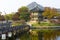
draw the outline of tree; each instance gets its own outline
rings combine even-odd
[[[4,15],[2,15],[1,16],[2,12],[0,12],[0,21],[4,21],[5,19]]]
[[[50,19],[56,17],[54,16],[58,16],[58,13],[56,9],[55,8],[45,7],[45,10],[42,15],[47,18]]]
[[[6,18],[2,15],[0,15],[0,21],[4,21],[5,19]]]
[[[13,13],[11,14],[6,14],[5,17],[6,20],[12,20],[12,18],[14,14]]]
[[[0,12],[0,21],[4,21],[5,20],[4,15],[1,15],[2,12]]]
[[[12,19],[15,20],[19,20],[19,18],[20,14],[17,12],[13,15]]]
[[[18,9],[18,11],[19,13],[24,12],[28,12],[29,11],[27,7],[23,6],[22,7]]]
[[[24,20],[27,21],[30,19],[30,15],[29,11],[27,7],[24,6],[20,8],[19,7],[18,11],[20,15],[19,18]]]

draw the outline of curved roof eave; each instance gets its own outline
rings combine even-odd
[[[44,7],[40,5],[35,2],[33,2],[27,6],[29,10],[34,10],[32,9],[37,8],[41,10],[42,12],[44,9]]]

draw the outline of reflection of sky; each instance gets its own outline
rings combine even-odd
[[[6,34],[2,34],[2,39],[6,39]],[[12,35],[11,31],[9,34],[8,32],[8,37],[11,37]]]
[[[6,34],[2,34],[2,39],[6,39]]]
[[[60,8],[60,1],[58,0],[0,0],[0,11],[6,11],[8,13],[17,11],[18,8],[22,6],[28,5],[29,3],[34,2],[34,1],[43,6],[48,6],[53,7]]]
[[[60,40],[60,36],[58,37],[57,38],[56,40]]]

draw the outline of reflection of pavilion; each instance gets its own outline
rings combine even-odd
[[[36,21],[39,19],[40,20],[42,20],[43,16],[42,18],[42,12],[44,11],[44,7],[43,7],[35,2],[33,2],[27,6],[30,11],[31,11],[31,16],[30,14],[31,20]]]

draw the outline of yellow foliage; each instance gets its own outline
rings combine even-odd
[[[45,17],[47,17],[49,19],[53,18],[54,16],[58,16],[59,15],[56,9],[54,8],[52,8],[46,7],[45,10],[42,15]]]

